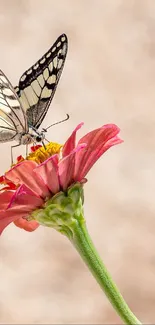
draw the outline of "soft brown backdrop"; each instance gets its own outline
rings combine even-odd
[[[119,125],[124,144],[113,148],[105,154],[89,173],[89,181],[85,187],[85,214],[89,230],[99,252],[130,307],[144,323],[155,323],[155,164],[155,0],[50,0],[0,0],[0,67],[15,86],[21,74],[47,51],[60,33],[65,32],[69,39],[69,52],[61,80],[44,125],[63,118],[66,113],[70,114],[70,121],[51,129],[48,138],[62,143],[79,122],[84,121],[86,126],[78,133],[82,134],[105,123],[113,122]],[[27,233],[11,225],[4,231],[0,245],[0,322],[15,324],[62,324],[92,324],[121,323],[119,318],[67,239],[53,230],[41,227],[34,233]],[[0,175],[9,167],[10,153],[10,144],[0,146]],[[24,152],[24,147],[17,152]]]

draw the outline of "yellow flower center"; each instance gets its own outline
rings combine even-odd
[[[33,152],[29,153],[29,155],[25,158],[28,160],[32,160],[39,164],[43,162],[51,156],[59,153],[62,146],[62,145],[56,143],[50,142],[45,147],[43,146],[39,148]]]
[[[28,156],[27,155],[26,160],[30,160],[34,161],[38,164],[39,164],[43,162],[50,157],[55,154],[59,154],[62,147],[63,146],[57,143],[50,142],[44,146],[36,146],[36,150],[35,147],[32,147],[32,152],[30,152]],[[15,165],[25,160],[22,156],[21,156],[17,158],[17,163],[13,165]]]

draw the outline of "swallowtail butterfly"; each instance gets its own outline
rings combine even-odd
[[[2,71],[0,71],[0,142],[5,142],[15,140],[19,143],[16,146],[23,144],[36,143],[44,140],[45,136],[43,131],[39,132],[38,129],[42,122],[47,112],[56,89],[64,64],[66,57],[68,46],[67,36],[63,34],[58,37],[58,38],[47,53],[23,74],[20,79],[18,87],[13,87]]]

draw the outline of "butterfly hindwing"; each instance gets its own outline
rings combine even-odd
[[[46,54],[21,76],[19,83],[19,86],[15,88],[20,101],[26,113],[28,121],[29,126],[38,129],[44,118],[48,110],[50,104],[53,97],[61,74],[64,64],[67,52],[68,47],[67,36],[63,33],[56,41]]]
[[[0,73],[0,142],[4,142],[13,140],[13,139],[19,132],[26,131],[27,127],[26,122],[26,117],[23,111],[17,95],[13,87],[7,78],[1,70]]]

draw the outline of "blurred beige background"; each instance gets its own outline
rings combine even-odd
[[[118,124],[121,129],[121,137],[126,141],[122,145],[114,147],[103,156],[89,173],[89,181],[85,187],[85,214],[89,231],[100,254],[133,312],[145,323],[155,323],[155,152],[155,1],[151,0],[37,0],[0,0],[0,67],[15,86],[18,82],[19,76],[47,51],[58,36],[64,32],[69,36],[69,50],[63,74],[47,117],[42,126],[64,118],[66,113],[70,113],[70,121],[50,129],[48,138],[62,143],[79,122],[84,121],[85,125],[79,133],[81,136],[90,130],[110,122]],[[121,322],[97,284],[66,238],[53,230],[41,227],[35,233],[27,233],[11,225],[2,234],[0,246],[0,323],[21,324],[117,324]],[[0,175],[9,167],[10,157],[10,144],[0,146],[1,154]],[[24,147],[17,152],[24,153]]]

